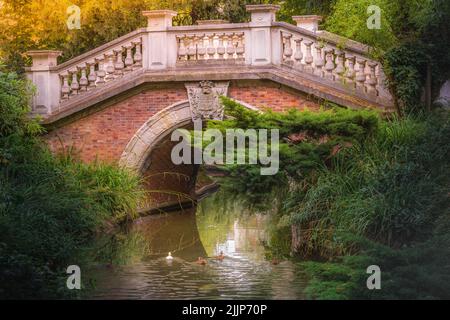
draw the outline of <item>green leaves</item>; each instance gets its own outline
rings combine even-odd
[[[29,103],[31,99],[33,92],[31,85],[28,81],[21,79],[14,73],[5,73],[0,71],[0,138],[13,134],[34,135],[42,131],[42,130],[37,121],[29,118],[28,114],[30,111]]]
[[[292,109],[284,113],[274,112],[267,109],[264,113],[249,109],[226,97],[222,97],[222,102],[225,108],[226,120],[222,121],[208,121],[208,128],[220,129],[223,133],[227,129],[278,129],[280,133],[279,155],[280,161],[280,171],[274,176],[261,176],[258,165],[228,165],[229,176],[227,179],[232,181],[230,191],[245,194],[249,201],[263,204],[268,201],[265,195],[276,189],[285,188],[291,179],[307,179],[312,172],[328,164],[333,157],[342,150],[359,141],[363,141],[375,133],[380,121],[377,113],[369,110],[353,110],[337,107],[319,112],[303,111]]]
[[[140,188],[140,179],[130,172],[124,171],[114,166],[99,163],[83,164],[77,161],[71,153],[61,157],[55,158],[37,135],[42,131],[37,121],[30,118],[28,104],[31,92],[27,82],[18,78],[16,74],[0,73],[0,281],[2,285],[0,289],[0,298],[63,298],[69,294],[67,290],[60,295],[56,295],[58,273],[92,238],[96,230],[102,227],[106,220],[117,221],[134,215],[143,194]]]

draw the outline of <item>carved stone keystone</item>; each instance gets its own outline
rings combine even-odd
[[[223,120],[224,110],[219,98],[221,96],[226,96],[228,90],[229,82],[222,82],[202,81],[199,83],[190,83],[184,84],[187,90],[190,106],[191,113],[193,121],[201,119]]]

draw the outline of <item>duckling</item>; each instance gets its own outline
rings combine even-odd
[[[166,260],[173,260],[173,258],[171,252],[169,252],[167,258],[166,256]]]
[[[275,258],[274,259],[273,258],[271,262],[273,265],[277,265],[281,262],[277,259]]]
[[[196,263],[200,265],[206,265],[207,263],[207,262],[204,258],[200,257],[198,257],[198,259]]]
[[[221,250],[219,255],[215,257],[216,259],[222,261],[224,258],[225,257],[223,251],[222,252]]]

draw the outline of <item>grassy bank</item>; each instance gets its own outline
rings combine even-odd
[[[450,298],[450,219],[449,200],[450,118],[448,112],[440,112],[433,115],[383,122],[377,135],[362,145],[357,145],[344,151],[334,159],[333,165],[320,170],[313,186],[305,192],[297,195],[297,204],[291,208],[292,223],[298,225],[303,232],[297,251],[303,256],[318,256],[331,261],[327,263],[304,263],[313,279],[308,290],[311,298],[402,298],[407,299]],[[370,265],[379,265],[382,271],[382,290],[370,291],[366,289],[366,268]]]
[[[88,244],[96,232],[102,228],[106,221],[113,222],[132,216],[142,196],[139,186],[140,182],[137,177],[114,166],[99,163],[83,164],[72,157],[67,155],[53,156],[38,136],[43,131],[37,122],[28,117],[28,102],[32,94],[29,84],[12,74],[0,73],[0,178],[0,284],[0,299],[35,298],[71,298],[74,294],[66,288],[66,269],[68,265],[81,263],[77,258],[77,252]]]

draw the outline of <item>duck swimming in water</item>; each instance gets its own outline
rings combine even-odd
[[[220,254],[214,258],[218,259],[216,260],[223,260],[225,256],[224,255],[223,251],[220,251]]]
[[[207,262],[204,258],[200,257],[198,257],[198,260],[196,262],[197,264],[202,265],[206,265],[207,263]]]
[[[173,258],[171,252],[169,252],[167,258],[166,256],[166,260],[173,260]]]

